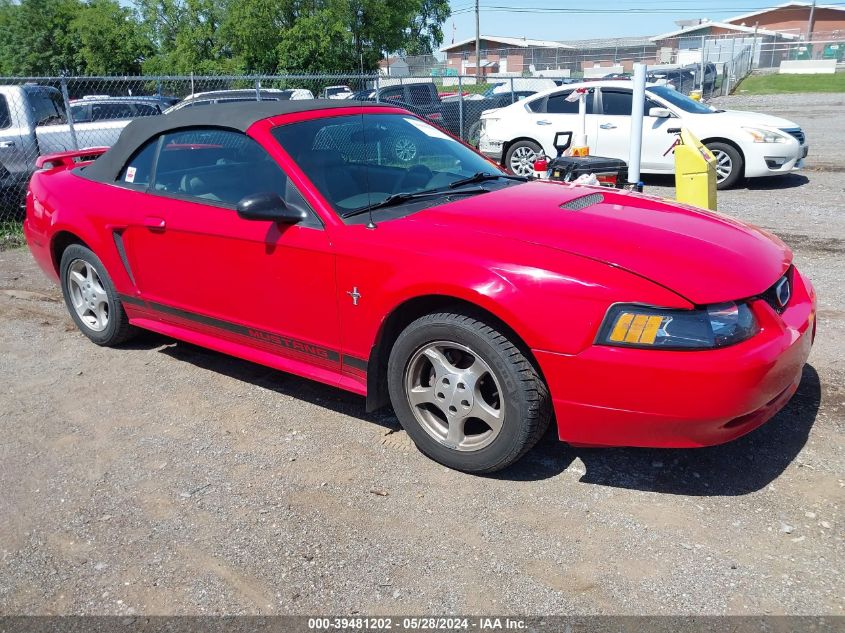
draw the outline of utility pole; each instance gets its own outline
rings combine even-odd
[[[807,40],[808,42],[812,40],[812,35],[814,28],[814,15],[817,1],[813,0],[810,10],[807,28]]]
[[[475,45],[476,67],[476,83],[478,83],[481,70],[480,45],[480,28],[479,5],[479,0],[475,0],[475,14],[476,32]]]

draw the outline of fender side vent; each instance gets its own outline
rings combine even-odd
[[[126,254],[122,236],[122,231],[116,230],[113,233],[113,237],[115,244],[117,250],[128,276],[132,284],[136,285],[135,279]]]
[[[571,200],[560,205],[560,208],[576,211],[581,210],[590,206],[604,202],[604,195],[600,193],[592,193]]]

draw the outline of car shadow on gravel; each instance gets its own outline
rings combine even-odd
[[[523,481],[538,481],[558,476],[580,458],[586,471],[578,481],[584,483],[671,494],[709,496],[737,496],[760,490],[777,478],[794,460],[806,442],[820,406],[821,388],[818,372],[810,365],[805,365],[799,390],[784,409],[770,421],[751,433],[726,445],[697,449],[584,448],[573,447],[559,441],[553,424],[537,445],[513,466],[489,476],[500,480]],[[389,406],[373,413],[366,413],[364,398],[340,389],[149,332],[145,333],[120,347],[129,350],[155,349],[171,358],[294,398],[395,431],[401,428]]]
[[[750,191],[763,191],[789,189],[803,186],[809,183],[810,179],[804,174],[793,172],[785,175],[747,179],[740,182],[734,189],[746,189]],[[674,188],[675,180],[673,175],[666,175],[653,174],[642,176],[644,187],[644,193],[648,194],[650,186],[657,187]]]
[[[744,183],[746,188],[751,191],[760,191],[777,190],[795,188],[803,186],[809,183],[810,179],[805,175],[793,172],[785,175],[748,179]]]
[[[130,349],[150,349],[161,346],[160,352],[176,360],[189,363],[197,367],[225,375],[234,379],[307,402],[393,430],[398,430],[400,426],[393,413],[389,408],[370,413],[366,412],[364,398],[341,389],[204,348],[151,333],[146,333],[121,347]]]
[[[669,494],[700,496],[739,496],[762,489],[776,479],[795,459],[806,442],[817,415],[821,399],[821,387],[818,374],[812,366],[806,364],[798,391],[784,409],[763,426],[743,437],[724,445],[697,449],[577,448],[559,443],[553,428],[535,448],[519,462],[494,476],[506,480],[536,480],[554,477],[569,467],[576,458],[581,459],[586,471],[578,481],[585,483]]]

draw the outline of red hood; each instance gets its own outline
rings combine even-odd
[[[448,225],[451,231],[485,233],[553,248],[615,265],[656,282],[696,304],[714,303],[745,298],[765,291],[787,270],[792,258],[791,252],[779,239],[760,229],[719,214],[650,197],[609,189],[600,189],[536,182],[507,188],[428,209],[412,216],[411,221]],[[561,208],[562,204],[583,196],[600,192],[605,200],[578,210]]]

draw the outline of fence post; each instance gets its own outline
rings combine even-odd
[[[514,79],[512,76],[510,79],[511,104],[515,102]]]
[[[260,78],[256,78],[254,82],[255,90],[256,101],[261,101],[260,91],[261,85]]]
[[[79,149],[79,145],[75,129],[71,111],[66,78],[62,76],[61,81],[61,91],[67,120],[74,151]]]
[[[705,69],[706,57],[705,53],[706,45],[706,36],[701,36],[701,51],[700,74],[700,84],[699,86],[703,96],[704,92],[704,87]]]
[[[162,93],[162,83],[160,77],[156,82],[156,93],[159,98],[161,97]]]
[[[375,77],[376,102],[380,102],[380,74],[377,73]]]
[[[462,86],[462,77],[459,73],[458,78],[458,91],[459,107],[458,111],[459,117],[459,136],[461,139],[465,139],[464,130],[464,112],[463,110],[464,102]]]
[[[749,70],[753,68],[754,66],[756,50],[757,38],[758,24],[760,23],[755,23],[753,37],[752,41],[751,56],[751,61],[750,65]]]

